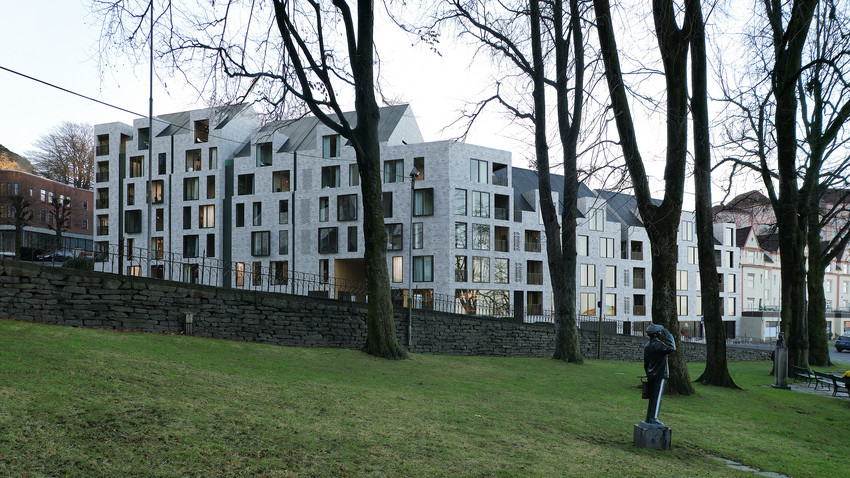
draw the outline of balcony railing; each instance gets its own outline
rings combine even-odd
[[[508,186],[508,180],[507,175],[499,174],[492,174],[491,179],[493,185],[500,186]]]
[[[494,207],[494,218],[498,220],[509,220],[509,212],[508,208],[506,208]]]
[[[634,260],[643,260],[643,252],[641,251],[631,251],[631,259]]]
[[[633,281],[633,288],[638,289],[645,289],[646,287],[646,279],[644,278],[634,278]]]
[[[541,243],[539,242],[525,242],[525,251],[528,252],[541,252]]]
[[[634,305],[633,308],[633,315],[638,316],[645,316],[646,314],[646,306],[644,305]]]
[[[108,198],[100,199],[100,198],[96,200],[96,209],[104,209],[109,207],[109,200]]]
[[[508,252],[509,250],[509,241],[507,240],[494,240],[494,251],[499,252]]]
[[[98,173],[97,171],[95,178],[97,183],[98,182],[108,182],[109,180],[109,172],[107,171],[100,171]]]
[[[97,235],[108,235],[109,233],[109,227],[108,225],[106,226],[98,226],[97,229]]]
[[[527,273],[527,283],[530,285],[542,285],[543,283],[543,274],[541,273]]]
[[[108,143],[103,145],[97,145],[96,148],[96,156],[101,156],[108,155],[109,153],[109,147]]]

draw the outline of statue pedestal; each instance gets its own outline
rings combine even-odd
[[[634,425],[634,446],[641,448],[646,448],[662,450],[671,450],[671,430],[668,426],[648,424],[644,422]]]

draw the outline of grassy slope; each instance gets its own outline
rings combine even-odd
[[[697,396],[665,398],[660,418],[673,428],[673,452],[659,452],[632,448],[632,425],[642,419],[646,406],[636,387],[642,364],[587,360],[584,366],[565,365],[548,359],[458,357],[415,355],[408,361],[382,361],[355,351],[290,348],[176,336],[118,333],[0,321],[0,476],[211,476],[611,476],[730,476],[739,473],[705,457],[706,452],[794,476],[836,476],[836,471],[849,469],[847,420],[850,402],[767,388],[769,364],[733,364],[732,374],[745,391],[731,391],[697,386]],[[703,366],[695,364],[691,374],[697,376]]]

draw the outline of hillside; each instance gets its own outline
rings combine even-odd
[[[17,170],[32,173],[33,171],[33,166],[27,159],[9,150],[0,143],[0,169],[4,169]]]

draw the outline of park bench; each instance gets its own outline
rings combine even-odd
[[[829,374],[824,373],[816,371],[814,371],[815,381],[815,389],[817,389],[819,385],[826,388],[832,388],[834,384],[835,377]]]
[[[846,378],[831,376],[832,381],[833,385],[833,391],[832,395],[835,396],[838,392],[842,391],[850,396],[850,378]]]
[[[796,382],[800,380],[806,380],[808,386],[813,383],[817,384],[817,377],[809,370],[805,368],[795,366],[791,365],[791,372]]]

